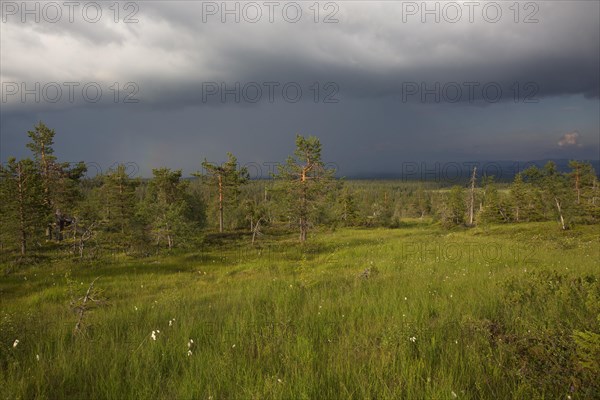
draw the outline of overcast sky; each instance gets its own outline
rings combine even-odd
[[[600,158],[600,6],[598,1],[573,1],[499,2],[429,2],[423,7],[422,2],[369,1],[305,2],[228,2],[225,10],[222,2],[167,1],[123,2],[116,8],[112,1],[65,6],[63,2],[27,3],[3,1],[0,29],[0,79],[2,83],[0,159],[28,156],[26,132],[41,120],[57,131],[55,150],[64,161],[85,160],[104,170],[115,162],[134,162],[146,177],[153,167],[183,168],[185,176],[199,168],[202,160],[223,161],[228,150],[236,154],[242,163],[260,164],[264,175],[269,171],[265,163],[283,161],[293,150],[296,133],[321,137],[325,160],[337,165],[341,175],[399,171],[403,162],[490,160],[532,160],[546,158]]]

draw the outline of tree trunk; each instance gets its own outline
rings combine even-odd
[[[222,175],[219,175],[218,178],[219,198],[219,232],[222,233],[223,231],[223,186]]]
[[[119,179],[119,205],[120,211],[121,233],[124,234],[124,217],[125,215],[123,193],[123,187],[122,176],[120,176]]]
[[[559,200],[555,196],[555,200],[561,223],[562,229],[562,230],[566,230],[567,229],[565,223],[562,212]]]
[[[577,196],[577,204],[580,204],[580,182],[579,165],[577,165],[575,173],[575,184]]]
[[[260,224],[261,218],[259,218],[254,226],[253,230],[252,241],[252,245],[254,245],[257,234],[260,234],[259,228],[260,230]]]
[[[469,225],[473,227],[474,215],[474,194],[476,175],[476,167],[474,167],[472,176],[471,181],[470,197],[469,218]]]
[[[40,151],[41,155],[42,173],[42,177],[44,196],[44,203],[52,208],[53,205],[50,194],[50,174],[49,165],[48,161],[46,157],[46,151],[45,144],[42,144]]]
[[[300,242],[305,242],[306,240],[306,235],[307,231],[306,220],[304,217],[301,217],[300,220],[300,236],[299,238]]]
[[[80,237],[79,246],[79,256],[81,260],[83,258],[85,242],[82,235],[81,239]]]
[[[76,247],[77,229],[77,221],[75,218],[73,221],[73,228],[72,226],[73,232],[73,253],[75,253]]]
[[[24,180],[23,173],[20,163],[17,168],[18,180],[18,192],[19,212],[19,216],[20,244],[20,249],[22,257],[26,254],[26,240],[27,238],[26,229],[25,212],[24,205],[25,207],[24,189]]]
[[[306,201],[307,203],[306,172],[306,168],[303,167],[301,177],[301,185],[302,185],[300,206],[299,215],[300,235],[299,239],[301,243],[306,241],[307,221],[307,206]]]

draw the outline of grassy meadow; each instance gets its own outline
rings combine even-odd
[[[447,230],[427,220],[408,219],[398,229],[349,229],[312,231],[306,245],[297,244],[297,235],[265,236],[252,248],[248,235],[206,235],[203,248],[180,250],[139,259],[121,255],[83,262],[56,253],[0,276],[0,399],[8,399],[424,399],[600,399],[599,367],[600,299],[598,226],[578,226],[564,232],[553,222],[528,223]],[[85,312],[79,334],[72,334],[78,318],[76,307],[96,277],[92,295],[99,302]]]

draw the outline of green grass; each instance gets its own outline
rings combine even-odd
[[[575,332],[600,333],[599,226],[580,226],[562,233],[554,223],[519,224],[450,231],[414,220],[397,229],[345,229],[314,234],[303,248],[294,242],[295,235],[272,242],[262,241],[260,249],[251,248],[246,241],[231,240],[203,249],[141,259],[119,257],[89,264],[62,259],[24,267],[0,278],[0,398],[56,398],[306,399],[355,398],[359,399],[546,398],[599,398],[596,364],[581,358],[596,350],[573,340]],[[83,296],[90,282],[100,275],[96,285],[109,302],[86,313],[84,333],[74,337],[72,333],[77,317],[69,305],[72,298]],[[371,272],[367,279],[359,276],[368,267]],[[195,342],[188,356],[188,339]],[[152,331],[161,330],[152,341]]]

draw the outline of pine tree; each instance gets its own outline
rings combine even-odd
[[[467,206],[465,200],[465,191],[463,187],[459,186],[455,186],[451,188],[447,201],[445,215],[443,215],[443,219],[447,225],[460,225],[466,223],[465,215],[467,210]]]
[[[189,205],[186,200],[186,191],[189,183],[181,180],[182,173],[181,170],[173,171],[167,168],[160,168],[158,169],[153,169],[153,179],[149,182],[146,195],[142,205],[142,211],[150,226],[152,235],[157,246],[160,246],[161,241],[165,241],[169,250],[174,247],[176,238],[182,239],[190,235],[193,230],[192,220],[188,218]]]
[[[115,169],[111,169],[103,178],[103,183],[101,188],[103,211],[101,214],[104,231],[107,235],[110,241],[120,246],[129,246],[135,233],[136,223],[135,217],[137,200],[136,195],[136,188],[140,182],[131,178],[127,173],[125,165],[119,164]]]
[[[344,186],[340,194],[338,202],[339,204],[339,217],[342,222],[345,226],[351,226],[355,225],[358,215],[358,210],[355,201],[354,193],[346,186]]]
[[[524,221],[527,217],[526,210],[528,202],[527,201],[527,189],[526,185],[523,180],[523,177],[521,173],[517,173],[514,178],[513,182],[510,188],[510,197],[512,212],[513,219],[517,222]]]
[[[524,171],[524,174],[528,179],[532,186],[536,189],[538,198],[538,208],[542,208],[544,215],[555,215],[560,222],[562,230],[565,230],[569,228],[568,221],[572,214],[573,210],[570,206],[574,203],[573,198],[574,192],[568,189],[568,180],[565,174],[561,174],[558,170],[556,165],[553,161],[549,161],[542,169],[535,167],[531,167]]]
[[[568,176],[570,186],[574,193],[574,206],[580,216],[584,218],[591,218],[591,220],[597,220],[600,216],[600,195],[597,175],[592,165],[588,162],[570,161],[569,164],[571,171]]]
[[[93,247],[97,248],[100,243],[96,240],[99,235],[101,229],[103,206],[103,198],[102,193],[99,187],[95,187],[86,192],[73,210],[70,225],[66,230],[64,234],[67,243],[71,248],[72,254],[78,254],[79,258],[83,258],[85,250]]]
[[[192,175],[202,178],[209,187],[215,188],[218,194],[218,199],[217,204],[218,210],[219,232],[223,233],[224,227],[224,212],[225,208],[236,200],[240,192],[240,186],[248,182],[249,176],[247,169],[244,167],[238,169],[238,165],[237,158],[231,153],[227,153],[228,161],[220,165],[211,163],[206,160],[201,164],[207,174],[197,173]]]
[[[569,228],[568,222],[565,218],[568,211],[568,207],[573,203],[572,199],[573,195],[572,191],[568,190],[568,184],[567,177],[559,172],[554,162],[550,161],[544,166],[544,177],[542,181],[544,191],[550,203],[554,202],[561,225],[561,229],[565,230]]]
[[[62,240],[62,231],[71,221],[71,213],[77,201],[81,199],[79,187],[80,180],[87,170],[85,164],[81,162],[72,167],[67,163],[58,163],[53,147],[55,134],[54,130],[49,128],[40,121],[33,131],[27,131],[30,141],[26,146],[32,151],[36,168],[40,176],[43,193],[42,205],[46,209],[41,222],[47,225],[48,235],[58,240]]]
[[[37,172],[35,163],[30,159],[26,159],[18,161],[14,158],[10,158],[5,166],[0,167],[0,193],[2,206],[1,221],[3,237],[7,237],[12,242],[18,245],[22,256],[26,255],[30,243],[41,235],[42,229],[40,221],[43,217],[45,210],[43,203],[44,194],[42,182]]]
[[[482,209],[479,216],[483,222],[493,223],[495,222],[508,221],[508,216],[507,216],[494,180],[494,176],[484,176],[482,181],[483,193]]]
[[[31,142],[26,145],[32,152],[40,174],[43,190],[43,202],[49,209],[53,209],[53,183],[57,180],[57,176],[59,172],[56,163],[53,146],[54,142],[55,131],[49,128],[44,123],[39,122],[32,131],[27,132]]]
[[[297,134],[296,139],[296,149],[293,156],[288,157],[286,163],[280,166],[277,176],[286,202],[287,210],[290,219],[296,222],[300,231],[299,240],[305,243],[312,217],[317,209],[319,201],[323,199],[327,188],[333,181],[332,179],[335,171],[326,168],[321,158],[321,144],[318,138],[311,136],[307,138]]]
[[[425,191],[422,184],[420,183],[416,191],[412,205],[412,207],[416,212],[416,213],[421,219],[427,214],[431,213],[431,202],[430,198]]]

